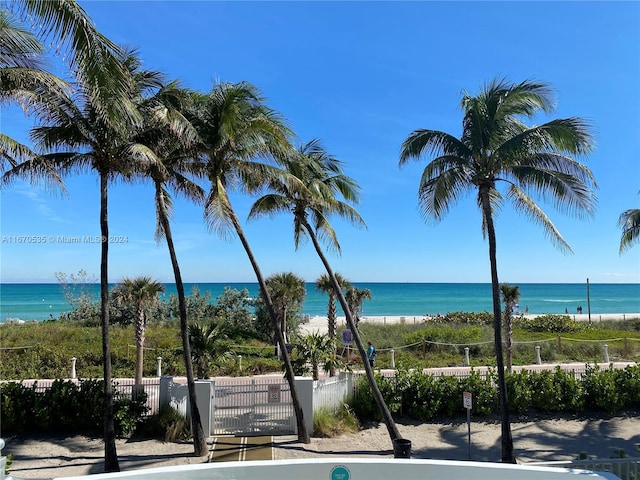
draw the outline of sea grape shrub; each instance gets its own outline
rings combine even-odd
[[[495,386],[497,383],[497,373],[494,369],[488,371],[485,379],[480,375],[478,371],[472,369],[469,376],[465,377],[459,379],[461,391],[472,393],[472,412],[474,415],[487,416],[498,410],[498,401],[497,392]]]
[[[584,392],[586,407],[604,410],[610,413],[619,412],[623,410],[640,406],[640,369],[639,365],[629,366],[624,369],[613,369],[603,370],[597,365],[593,366],[587,365],[582,381]]]
[[[571,319],[570,315],[563,315],[550,314],[535,317],[530,319],[525,317],[514,317],[514,327],[533,332],[562,333],[572,333],[584,331],[590,328],[589,324],[581,323]]]
[[[30,387],[28,387],[19,382],[3,382],[0,387],[1,403],[0,422],[5,432],[19,433],[33,431],[36,408],[36,392],[37,382]]]
[[[428,324],[432,323],[435,324],[445,324],[449,325],[453,324],[462,325],[491,325],[494,320],[493,314],[488,312],[450,312],[445,315],[438,315],[430,317],[426,322]]]

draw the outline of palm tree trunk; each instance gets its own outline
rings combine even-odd
[[[163,228],[170,256],[174,274],[177,292],[180,322],[180,330],[187,381],[190,411],[191,413],[191,427],[194,443],[194,454],[200,457],[208,454],[208,448],[197,404],[195,388],[195,381],[188,334],[188,327],[185,292],[180,270],[172,238],[171,230],[161,186],[156,186],[156,193],[159,215],[159,219]]]
[[[136,393],[142,384],[143,372],[144,351],[145,335],[145,315],[143,306],[139,305],[138,308],[136,326],[136,351],[135,374],[135,389]]]
[[[229,216],[252,265],[270,315],[278,344],[280,349],[285,366],[286,377],[290,387],[290,391],[297,421],[298,441],[306,444],[310,444],[310,437],[304,420],[304,416],[295,384],[295,376],[288,351],[287,351],[283,333],[264,279],[250,247],[234,211],[230,208]]]
[[[100,212],[101,244],[101,267],[100,271],[101,293],[101,316],[103,363],[104,397],[104,432],[105,454],[105,472],[116,472],[120,471],[116,447],[116,443],[114,419],[114,403],[112,385],[111,360],[110,334],[108,268],[108,240],[109,236],[108,221],[108,177],[106,173],[100,172]]]
[[[328,335],[332,340],[336,338],[337,315],[335,303],[334,294],[330,289],[329,294],[328,320]],[[330,367],[329,376],[333,378],[336,374],[336,370],[333,362]],[[336,355],[335,344],[333,354]]]
[[[498,374],[498,385],[501,415],[501,429],[502,463],[516,463],[513,448],[513,443],[510,425],[510,417],[507,393],[501,333],[502,329],[500,302],[500,290],[497,271],[496,248],[496,240],[494,227],[488,193],[485,191],[481,191],[480,198],[482,204],[484,219],[486,223],[489,245],[489,250],[492,286],[492,295],[494,318],[494,340],[496,355],[496,363]]]
[[[326,258],[312,228],[305,218],[303,224],[308,233],[334,287],[338,299],[345,314],[348,326],[353,333],[353,337],[362,359],[368,381],[373,393],[374,398],[382,416],[392,442],[397,439],[402,438],[401,435],[378,387],[370,364],[367,360],[366,351],[362,342],[360,336],[344,295]]]

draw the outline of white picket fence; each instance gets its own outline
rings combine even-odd
[[[313,410],[316,411],[323,409],[329,409],[335,411],[342,407],[348,399],[350,399],[354,392],[353,381],[353,375],[347,372],[343,372],[336,376],[314,381],[313,388]]]

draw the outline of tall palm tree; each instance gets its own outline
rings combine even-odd
[[[622,230],[622,234],[619,249],[619,253],[621,254],[629,249],[632,245],[640,240],[640,209],[630,209],[623,212],[618,219],[618,225]]]
[[[592,215],[595,207],[595,196],[591,187],[596,187],[591,170],[570,156],[590,153],[592,145],[588,124],[581,118],[556,119],[538,126],[528,127],[520,118],[531,118],[541,111],[547,113],[553,110],[553,101],[549,85],[528,80],[518,84],[511,84],[504,80],[493,80],[475,97],[465,93],[462,99],[464,114],[461,139],[440,131],[423,129],[413,131],[402,143],[399,165],[403,166],[410,160],[428,156],[436,156],[423,170],[418,189],[419,204],[425,219],[440,220],[461,196],[469,190],[477,191],[477,203],[481,213],[483,234],[488,237],[494,320],[494,339],[499,380],[499,391],[502,419],[502,462],[515,462],[509,418],[501,337],[501,318],[494,218],[505,199],[510,201],[515,208],[543,227],[544,231],[561,250],[571,252],[570,247],[550,220],[530,195],[539,194],[545,198],[551,198],[559,209],[581,215]],[[496,185],[503,182],[507,185],[506,198]]]
[[[316,289],[327,294],[329,298],[328,301],[327,320],[328,324],[328,337],[335,342],[337,326],[337,314],[335,302],[335,295],[333,285],[330,278],[327,274],[322,274],[316,281]],[[352,284],[347,280],[338,273],[335,273],[336,280],[341,288],[349,288]],[[334,361],[330,365],[329,373],[330,377],[335,376],[336,372]]]
[[[126,278],[112,290],[112,297],[117,304],[124,305],[134,305],[136,314],[134,324],[136,347],[135,378],[136,392],[142,384],[143,374],[145,333],[147,319],[147,310],[153,303],[158,301],[158,294],[165,291],[164,285],[148,276],[140,276],[132,278]]]
[[[43,55],[44,48],[41,42],[28,30],[24,28],[10,12],[0,9],[0,103],[15,102],[28,114],[54,90],[59,94],[68,88],[68,84],[56,76],[46,71]],[[44,180],[64,190],[64,186],[57,172],[44,162],[27,146],[0,132],[0,171],[25,163],[23,176],[30,176],[33,183]]]
[[[351,287],[347,289],[345,297],[349,306],[351,313],[355,320],[356,326],[358,326],[360,320],[359,315],[363,303],[365,299],[372,299],[372,292],[368,289],[360,289],[356,287]]]
[[[513,320],[512,316],[514,307],[518,303],[520,296],[519,287],[506,284],[501,284],[500,289],[505,307],[505,319],[504,323],[506,351],[506,366],[508,374],[512,372],[513,339],[512,333],[513,327]]]
[[[196,398],[195,381],[189,336],[185,290],[175,248],[170,221],[173,203],[168,187],[198,204],[204,203],[204,190],[190,178],[197,174],[200,164],[192,161],[189,155],[197,136],[191,124],[183,115],[191,98],[190,93],[175,81],[161,87],[145,104],[144,125],[143,130],[132,147],[131,152],[141,165],[141,173],[151,179],[154,184],[156,212],[156,241],[166,240],[175,280],[177,294],[181,336],[188,390],[191,416],[191,429],[194,442],[194,455],[203,456],[208,455],[208,449]]]
[[[303,279],[291,272],[282,272],[284,273],[275,274],[266,279],[266,284],[280,324],[280,328],[283,334],[286,343],[289,343],[287,331],[287,312],[291,309],[298,311],[299,307],[304,301],[306,294],[305,283]]]
[[[100,290],[105,410],[105,472],[120,471],[116,449],[113,410],[109,308],[108,257],[109,234],[108,217],[108,184],[119,176],[128,178],[135,170],[131,157],[131,142],[139,125],[131,122],[131,117],[107,116],[100,98],[96,97],[97,89],[79,71],[73,94],[52,92],[49,100],[38,105],[36,114],[44,123],[31,131],[31,136],[38,150],[49,152],[39,157],[54,166],[63,174],[75,171],[93,170],[99,175],[100,191],[100,219],[101,245]],[[140,64],[134,52],[127,52],[122,59],[122,65],[129,73],[128,100],[131,104],[138,103],[149,87],[158,84],[153,73],[140,70]],[[24,172],[25,162],[10,170],[18,175]],[[103,65],[105,75],[110,63]],[[114,96],[113,101],[120,101],[120,97]]]
[[[279,213],[293,213],[294,231],[294,243],[297,250],[302,239],[307,237],[311,240],[333,286],[334,291],[346,316],[348,327],[353,331],[353,337],[362,358],[366,358],[366,352],[341,287],[323,251],[319,238],[327,241],[330,248],[340,251],[340,247],[336,233],[329,222],[329,216],[333,214],[340,216],[356,225],[364,226],[364,222],[355,209],[346,202],[355,202],[358,198],[358,188],[356,183],[342,172],[342,162],[327,153],[318,140],[313,140],[302,146],[294,153],[283,159],[284,167],[290,176],[298,178],[299,182],[282,181],[284,177],[273,178],[269,185],[270,192],[259,198],[252,207],[249,216],[251,218]],[[372,368],[368,362],[363,362],[367,378],[371,387],[377,404],[392,441],[401,437],[396,425],[376,383]],[[338,200],[337,195],[342,196],[346,201]]]
[[[287,138],[291,133],[280,116],[265,105],[265,100],[254,85],[244,82],[237,84],[219,84],[207,95],[198,96],[191,120],[199,134],[199,157],[205,165],[207,177],[211,185],[205,203],[205,220],[210,228],[223,236],[230,230],[234,231],[240,240],[252,266],[269,312],[278,344],[282,353],[296,416],[299,442],[310,443],[310,438],[304,421],[302,408],[295,384],[295,377],[281,328],[263,276],[231,202],[228,190],[236,187],[250,192],[260,187],[268,177],[277,174],[277,169],[270,165],[255,160],[259,158],[269,158],[274,154],[290,147]]]
[[[75,75],[83,76],[85,87],[93,98],[95,113],[100,116],[102,121],[109,122],[116,118],[126,118],[130,121],[137,119],[137,112],[129,97],[130,89],[129,72],[121,61],[122,57],[121,49],[98,31],[91,19],[75,0],[20,0],[13,3],[13,10],[20,17],[37,24],[38,34],[43,40],[55,41],[59,46],[59,53],[64,53],[66,62]]]
[[[325,293],[329,296],[328,303],[327,317],[328,323],[328,334],[331,339],[336,338],[337,320],[337,314],[335,302],[336,297],[332,283],[328,275],[323,273],[316,281],[316,289],[321,292]],[[343,277],[339,273],[335,273],[335,277],[340,287],[349,289],[351,285],[350,281]]]

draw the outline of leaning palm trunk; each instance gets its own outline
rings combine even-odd
[[[360,354],[369,384],[372,390],[374,398],[382,416],[392,442],[397,439],[402,437],[378,387],[370,364],[367,360],[366,351],[362,342],[360,336],[346,300],[331,268],[324,254],[316,236],[312,228],[306,219],[302,219],[303,225],[307,231],[322,262],[332,282],[337,297],[345,314],[347,323],[353,334],[353,338]]]
[[[310,443],[310,438],[306,426],[302,409],[295,384],[295,376],[281,327],[277,317],[275,309],[262,274],[238,220],[234,212],[230,209],[229,216],[243,246],[256,275],[260,288],[265,300],[275,333],[277,341],[285,366],[286,377],[289,383],[292,400],[296,416],[298,433],[298,441],[306,444]]]
[[[116,472],[120,471],[116,447],[116,443],[114,419],[114,403],[112,385],[111,356],[109,321],[108,258],[108,240],[109,236],[108,221],[108,178],[106,173],[100,172],[100,224],[102,240],[101,245],[101,268],[100,272],[101,290],[101,316],[103,364],[104,398],[104,416],[105,472]]]
[[[488,192],[481,190],[480,197],[488,236],[492,286],[492,295],[494,319],[494,340],[496,356],[496,364],[498,375],[498,385],[501,415],[501,432],[502,462],[507,463],[516,463],[513,448],[513,443],[510,425],[510,417],[506,387],[506,383],[501,333],[502,329],[501,319],[500,298],[500,290],[497,271],[496,248],[496,239]]]
[[[197,404],[195,388],[195,381],[191,356],[191,351],[189,342],[188,327],[185,292],[177,257],[174,246],[165,202],[161,186],[156,191],[157,202],[160,221],[163,229],[169,252],[173,269],[177,291],[180,322],[180,330],[187,381],[190,411],[191,413],[191,427],[194,443],[194,454],[201,457],[208,454],[208,448]]]

